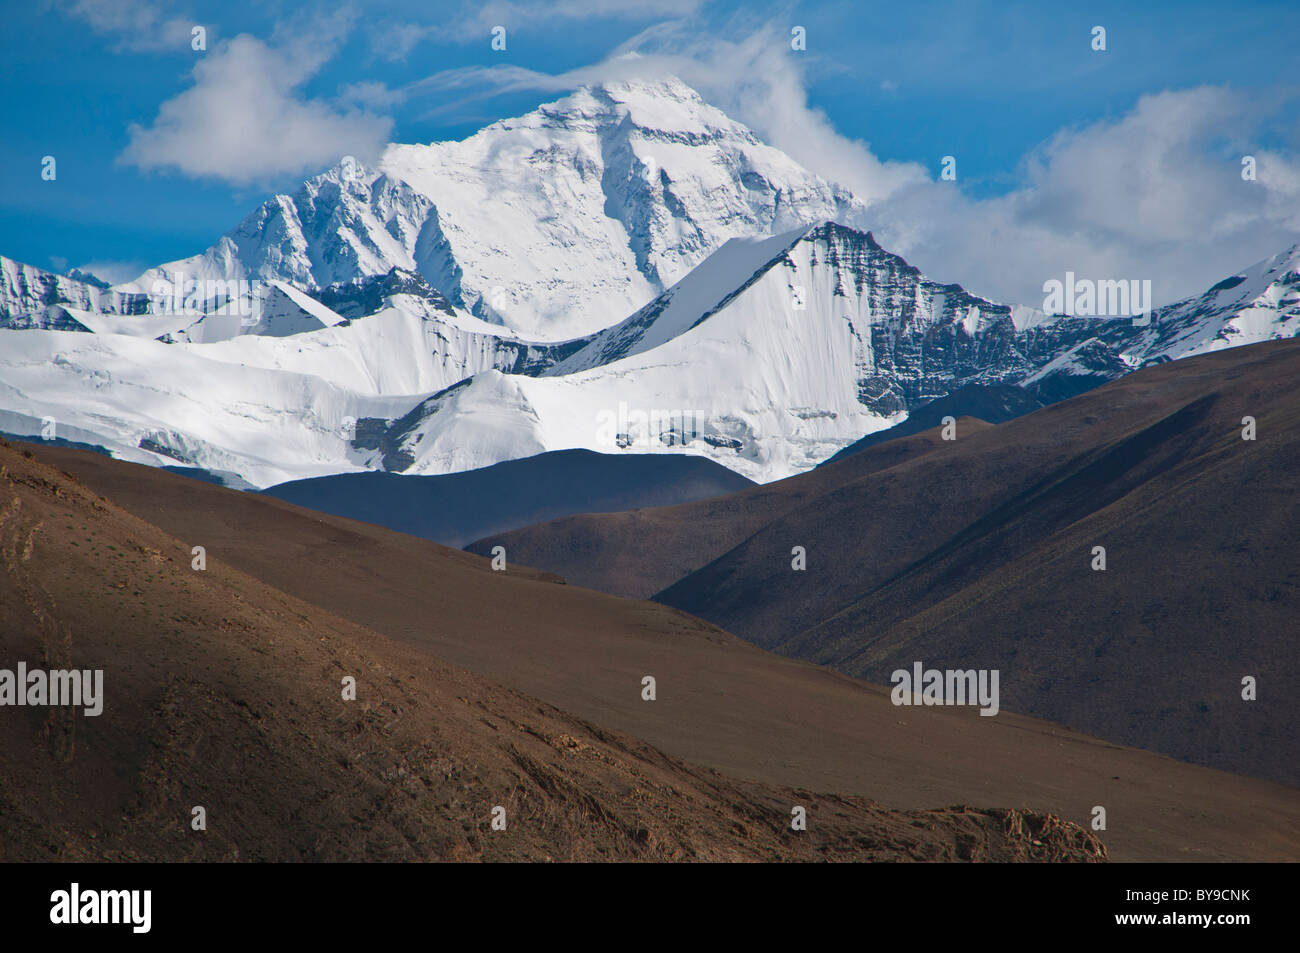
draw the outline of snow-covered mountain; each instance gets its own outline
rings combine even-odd
[[[1300,333],[1300,242],[1281,253],[1217,283],[1202,294],[1155,310],[1149,325],[1102,325],[1101,337],[1128,369],[1267,340],[1293,337]]]
[[[263,285],[254,318],[232,314],[112,316],[52,304],[39,313],[61,310],[75,317],[75,328],[0,330],[0,432],[37,436],[51,421],[55,437],[104,447],[123,459],[162,465],[184,465],[233,474],[259,488],[287,480],[367,468],[364,454],[352,445],[359,435],[358,419],[395,419],[427,394],[489,370],[534,374],[568,355],[575,345],[534,344],[452,307],[417,275],[394,270],[388,274],[330,286],[317,292],[319,300],[280,281]],[[160,336],[152,333],[170,322],[179,324]]]
[[[458,307],[538,341],[575,338],[603,329],[649,301],[732,237],[769,234],[824,220],[863,223],[866,210],[851,194],[811,173],[712,106],[678,80],[651,83],[623,82],[591,86],[519,118],[495,122],[464,141],[390,146],[374,170],[347,161],[306,183],[296,194],[273,197],[207,252],[151,270],[122,289],[146,292],[153,280],[178,273],[202,279],[235,277],[285,281],[306,290],[401,268],[416,272]]]
[[[689,452],[711,456],[754,480],[771,480],[811,467],[853,440],[902,419],[913,384],[885,371],[879,350],[892,325],[920,338],[938,327],[962,326],[974,332],[999,320],[1010,322],[1010,309],[926,279],[899,258],[882,251],[870,236],[830,223],[765,239],[734,239],[658,299],[536,378],[485,374],[431,399],[394,425],[387,434],[385,466],[428,474],[489,464],[504,446],[523,446],[534,452],[575,446],[607,452],[634,447],[640,452]]]
[[[829,223],[768,238],[734,239],[647,306],[600,334],[558,345],[523,341],[452,306],[416,273],[398,271],[320,289],[300,310],[319,314],[318,327],[282,333],[248,333],[208,343],[187,343],[175,334],[156,340],[106,329],[0,331],[0,431],[36,434],[47,416],[57,421],[59,437],[102,445],[127,458],[231,472],[257,486],[326,473],[370,469],[426,474],[456,472],[556,449],[701,454],[761,482],[813,467],[858,438],[902,421],[910,408],[971,384],[1018,384],[1050,403],[1147,364],[1300,332],[1300,246],[1218,284],[1202,295],[1157,311],[1147,327],[1127,320],[1033,315],[930,280],[864,233]]]
[[[286,282],[274,281],[255,283],[215,280],[211,289],[190,279],[151,283],[147,290],[112,289],[96,283],[75,270],[64,276],[0,257],[0,328],[63,330],[164,339],[170,341],[213,342],[244,334],[284,335],[331,326],[342,319],[316,300]]]
[[[203,255],[155,269],[119,288],[0,260],[0,431],[31,435],[55,425],[57,437],[106,447],[125,458],[233,473],[256,486],[337,472],[373,469],[426,474],[454,472],[559,449],[701,454],[761,482],[813,467],[853,441],[902,421],[910,409],[970,384],[1018,385],[1050,403],[1147,364],[1300,332],[1300,246],[1154,314],[1145,327],[1129,319],[1068,317],[998,304],[929,278],[850,224],[864,216],[861,204],[763,144],[679,83],[594,86],[517,120],[496,123],[464,142],[391,147],[377,171],[346,163],[265,205]],[[158,282],[185,299],[181,308],[159,301]]]
[[[147,296],[126,291],[107,289],[80,276],[61,275],[0,256],[0,328],[13,327],[25,318],[34,324],[49,306],[65,305],[81,311],[121,315],[137,315],[146,313],[150,307]]]
[[[734,239],[650,304],[535,376],[486,373],[434,395],[395,422],[370,424],[383,435],[373,441],[370,465],[408,473],[439,473],[489,465],[509,457],[571,447],[598,450],[703,454],[757,481],[773,480],[814,466],[862,436],[895,425],[914,407],[973,384],[1021,386],[1046,403],[1071,396],[1141,366],[1300,331],[1295,249],[1218,285],[1204,295],[1159,311],[1147,327],[1131,319],[1054,317],[989,302],[953,285],[938,284],[876,243],[872,235],[830,223],[764,239]]]

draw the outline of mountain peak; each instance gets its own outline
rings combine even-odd
[[[637,77],[615,78],[586,84],[585,88],[593,91],[598,90],[615,101],[625,101],[630,99],[651,98],[659,100],[673,100],[690,104],[704,104],[704,100],[696,90],[674,75],[659,77]]]
[[[480,130],[479,136],[533,129],[549,129],[593,132],[602,135],[617,133],[622,138],[637,135],[655,138],[679,138],[684,135],[697,140],[728,137],[753,145],[761,142],[752,131],[703,99],[697,91],[676,77],[659,78],[613,78],[582,85],[569,94],[540,106],[523,116],[501,120]]]

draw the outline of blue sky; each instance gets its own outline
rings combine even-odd
[[[55,0],[8,11],[0,51],[5,108],[0,160],[0,254],[44,267],[92,266],[114,281],[139,268],[199,252],[275,191],[291,190],[307,175],[381,142],[461,138],[496,118],[522,113],[600,71],[611,56],[633,48],[697,86],[705,96],[811,167],[880,203],[881,235],[939,277],[1003,291],[989,237],[1012,257],[1007,267],[1133,267],[1155,275],[1170,296],[1192,287],[1221,261],[1223,274],[1268,254],[1300,227],[1295,37],[1300,36],[1300,5],[1293,3],[793,3],[764,5],[678,0],[571,0],[475,4],[383,2],[350,5],[130,0]],[[238,142],[241,129],[277,128],[282,117],[297,135],[265,135],[227,155],[202,144],[194,128],[230,130],[223,141]],[[1244,191],[1234,166],[1244,153],[1259,154],[1265,187]],[[958,182],[935,183],[945,154],[958,157]],[[491,27],[506,26],[506,51],[491,50]],[[806,29],[807,51],[790,50],[790,29]],[[1090,49],[1093,26],[1106,27],[1106,52]],[[206,28],[207,51],[191,50],[191,28]],[[57,180],[41,181],[41,159],[57,160]]]

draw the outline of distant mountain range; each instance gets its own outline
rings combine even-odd
[[[941,426],[950,419],[954,426],[953,433],[955,437],[957,419],[967,417],[989,424],[1002,423],[1043,407],[1044,403],[1028,391],[1014,385],[995,385],[967,384],[949,394],[917,406],[911,410],[906,420],[888,429],[872,433],[849,445],[819,465],[825,467],[873,446]]]
[[[608,512],[689,502],[718,496],[752,486],[751,481],[705,458],[676,455],[604,455],[569,449],[502,463],[480,470],[434,476],[404,476],[381,472],[332,475],[278,485],[263,491],[268,495],[312,509],[369,522],[459,548],[484,536],[578,513]]]
[[[1017,386],[1033,400],[1050,404],[1147,365],[1300,332],[1300,245],[1210,287],[1203,295],[1157,310],[1146,324],[1124,315],[1070,316],[996,303],[927,277],[874,241],[865,204],[766,145],[678,81],[594,85],[522,117],[493,124],[463,142],[391,146],[373,170],[349,160],[263,205],[208,250],[109,289],[92,276],[62,276],[0,258],[0,431],[92,444],[131,461],[225,473],[257,487],[332,474],[376,470],[415,475],[451,474],[557,450],[702,455],[759,483],[810,470],[862,438],[900,424],[918,407],[969,387]]]

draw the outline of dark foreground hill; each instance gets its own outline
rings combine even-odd
[[[896,708],[885,690],[800,661],[775,656],[666,605],[629,601],[568,585],[512,562],[507,572],[491,572],[486,560],[410,536],[78,451],[37,447],[36,456],[78,476],[86,485],[171,535],[186,568],[191,545],[206,545],[208,559],[277,589],[360,627],[358,657],[390,638],[416,654],[402,659],[436,659],[542,700],[526,711],[483,712],[483,736],[465,734],[473,763],[496,764],[493,743],[526,742],[503,714],[529,726],[528,711],[553,705],[581,728],[562,730],[595,750],[603,738],[633,748],[638,737],[690,772],[711,769],[767,791],[794,789],[803,797],[867,798],[898,811],[964,803],[986,809],[1023,808],[1088,825],[1094,806],[1105,806],[1111,821],[1102,836],[1112,859],[1300,859],[1300,807],[1290,789],[1107,743],[1005,710],[987,719],[970,709]],[[294,670],[299,692],[252,700],[251,726],[267,731],[269,707],[309,701],[304,673],[328,671],[333,693],[339,668],[313,654],[317,647],[343,647],[339,637],[303,642],[263,631],[263,635],[229,650],[240,659],[217,669],[222,691],[248,691],[245,674],[288,645]],[[418,708],[418,697],[445,698],[435,684],[426,685],[414,660],[384,662],[398,682],[369,676],[386,694],[409,682],[415,695],[396,698],[398,713],[379,710],[380,725],[402,725],[411,711],[416,731],[447,716]],[[118,618],[88,610],[85,633],[123,619],[128,641],[110,647],[141,666],[157,655],[166,669],[171,646],[130,648],[141,621],[123,595]],[[240,633],[247,590],[219,592],[214,612]],[[103,571],[94,564],[72,564],[63,592],[70,601]],[[472,710],[482,682],[456,691],[443,710]],[[558,821],[534,845],[556,857],[569,855],[553,845],[567,821]],[[176,676],[200,695],[213,683],[192,666]],[[608,795],[583,787],[593,798],[574,796],[593,817]],[[376,740],[345,720],[340,735],[368,746]],[[641,699],[644,676],[657,679],[657,700]],[[178,747],[200,736],[197,723],[176,734]],[[643,820],[635,823],[663,843],[664,828]],[[681,835],[671,842],[702,852],[699,838]],[[488,778],[482,799],[497,798],[502,782]],[[275,764],[266,750],[242,770]],[[86,521],[51,519],[45,527],[81,527]],[[485,824],[476,794],[469,824]]]
[[[695,456],[656,454],[602,454],[584,450],[563,450],[455,474],[424,476],[375,472],[333,475],[284,483],[265,490],[266,494],[306,507],[383,526],[452,546],[462,546],[481,537],[576,513],[603,512],[672,505],[734,492],[754,485],[752,481],[708,459]]]
[[[497,685],[273,589],[213,557],[200,572],[184,544],[6,444],[0,446],[0,643],[6,668],[103,671],[94,715],[79,707],[0,707],[0,860],[792,860],[1104,860],[1104,849],[1092,833],[1054,817],[1016,810],[893,811],[855,796],[822,795],[725,778]],[[807,809],[808,830],[793,832],[789,822],[795,804]],[[343,697],[347,677],[356,679],[355,701]],[[491,826],[495,809],[504,809],[504,830]]]

